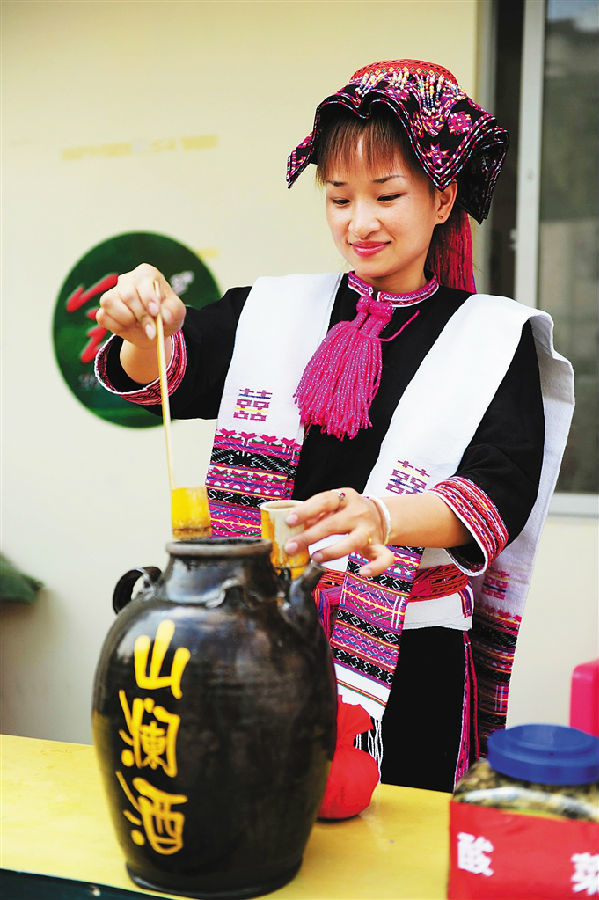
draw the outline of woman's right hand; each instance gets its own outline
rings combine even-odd
[[[143,262],[132,271],[119,276],[116,286],[104,293],[100,299],[100,309],[97,314],[97,322],[141,350],[148,350],[155,347],[156,331],[155,321],[159,311],[162,315],[165,337],[170,336],[180,329],[185,318],[186,307],[157,268]]]

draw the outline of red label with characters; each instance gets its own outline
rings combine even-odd
[[[559,900],[575,898],[599,897],[599,825],[571,820],[562,820],[519,814],[452,801],[450,805],[450,873],[448,893],[450,900]]]

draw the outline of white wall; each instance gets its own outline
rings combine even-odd
[[[2,550],[15,562],[47,585],[34,606],[0,607],[2,731],[65,740],[88,741],[91,683],[100,645],[111,622],[111,588],[121,573],[135,564],[164,564],[164,544],[169,537],[168,490],[161,430],[124,429],[99,420],[78,403],[65,386],[54,362],[51,337],[54,304],[63,280],[78,258],[110,236],[129,230],[159,231],[211,256],[207,260],[221,287],[250,283],[258,274],[329,270],[340,265],[324,225],[320,197],[308,174],[289,192],[283,179],[287,154],[310,129],[315,105],[360,66],[376,59],[402,57],[431,58],[452,69],[467,90],[474,91],[477,3],[471,0],[340,3],[308,2],[9,2],[3,2],[3,179],[2,202],[3,373]],[[571,643],[587,658],[595,606],[591,586],[595,584],[592,543],[596,524],[552,524],[545,559],[548,574],[532,603],[535,608],[562,610],[564,573],[576,577],[569,593],[581,614],[568,631]],[[174,438],[176,460],[202,477],[208,461],[211,423],[176,423]],[[102,156],[101,147],[112,142],[144,142],[196,134],[217,135],[215,150],[139,152],[117,157]],[[513,698],[534,715],[540,691],[551,698],[567,677],[563,658],[556,658],[540,690],[521,676]],[[523,672],[538,673],[549,637],[564,634],[563,622],[549,613],[518,662]],[[580,544],[571,531],[580,527],[589,537],[587,554],[572,553]],[[65,151],[84,146],[98,149],[81,159],[71,159]],[[563,705],[556,702],[554,720],[563,720]]]
[[[569,723],[570,682],[572,670],[577,664],[594,659],[599,655],[598,536],[597,520],[550,516],[546,524],[539,547],[531,588],[519,637],[510,692],[508,725],[532,722]]]

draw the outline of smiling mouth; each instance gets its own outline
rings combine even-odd
[[[387,246],[387,242],[355,242],[350,244],[353,250],[360,256],[365,257],[374,255],[382,250]]]

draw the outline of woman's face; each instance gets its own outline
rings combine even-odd
[[[438,191],[424,174],[409,167],[398,153],[391,162],[372,169],[363,161],[361,141],[357,145],[352,166],[339,164],[326,175],[326,216],[336,246],[357,275],[376,289],[394,293],[408,293],[421,287],[426,283],[424,267],[434,227],[447,219],[455,198],[455,185],[451,185],[444,191]]]

